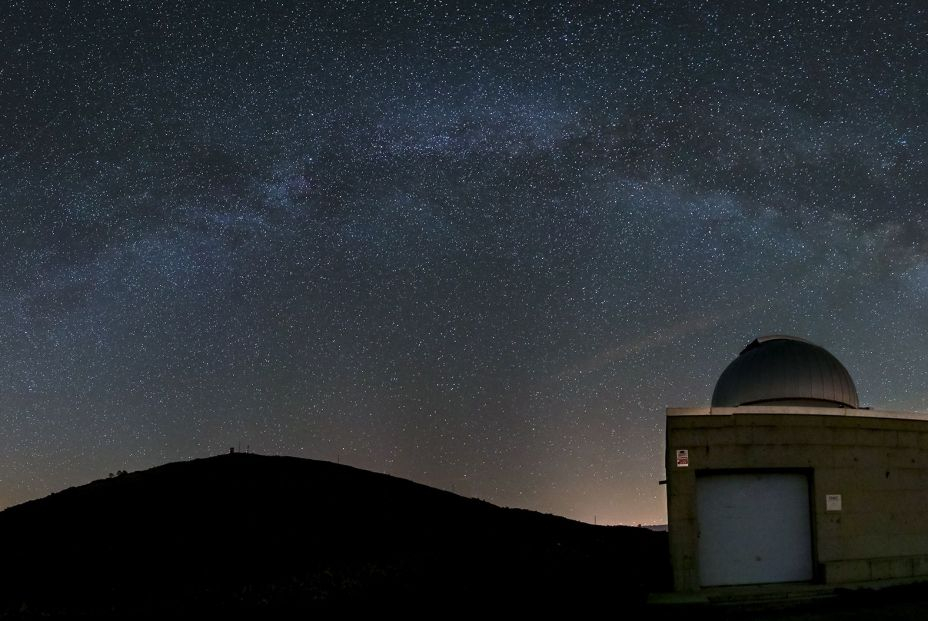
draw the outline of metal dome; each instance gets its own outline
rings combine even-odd
[[[745,347],[737,358],[728,365],[716,384],[712,399],[712,407],[733,407],[756,404],[809,405],[859,408],[857,392],[850,374],[836,358],[823,348],[796,337],[773,335],[758,338]]]

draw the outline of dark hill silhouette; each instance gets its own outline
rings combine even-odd
[[[236,454],[171,464],[90,483],[0,511],[0,613],[9,616],[76,615],[154,617],[216,613],[226,616],[293,616],[311,612],[388,607],[409,612],[445,611],[502,605],[530,609],[641,603],[648,588],[667,585],[666,535],[642,528],[594,526],[526,510],[506,509],[394,477],[325,462],[297,458]]]

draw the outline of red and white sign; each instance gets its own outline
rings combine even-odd
[[[676,452],[676,463],[677,467],[688,467],[689,464],[688,451],[687,449],[677,449]]]

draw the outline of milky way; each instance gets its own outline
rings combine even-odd
[[[99,3],[92,9],[17,1],[3,9],[0,53],[0,507],[113,473],[223,452],[231,446],[330,460],[381,471],[495,502],[608,523],[663,522],[663,409],[669,405],[707,405],[719,373],[747,342],[762,333],[792,333],[827,347],[850,369],[865,404],[888,409],[928,410],[928,179],[925,156],[928,79],[928,17],[923,3],[772,3],[773,7],[679,2],[578,9],[571,3],[493,3],[487,8],[407,1],[345,4]]]

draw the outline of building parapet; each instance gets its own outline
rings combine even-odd
[[[670,407],[666,409],[666,416],[670,417],[683,416],[729,416],[741,414],[809,415],[855,417],[887,419],[914,420],[921,420],[928,421],[928,412],[917,412],[874,410],[866,408],[820,407],[799,406],[753,405],[734,407]]]

